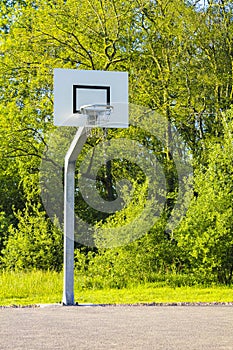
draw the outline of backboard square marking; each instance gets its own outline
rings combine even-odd
[[[81,113],[80,110],[81,105],[84,105],[92,103],[100,103],[110,105],[110,86],[99,86],[87,85],[83,85],[77,84],[79,85],[73,85],[73,113]],[[98,91],[102,90],[106,94],[102,95],[102,99],[104,96],[104,100],[102,102],[101,100],[93,102],[94,101],[86,101],[80,104],[78,101],[78,95],[77,97],[78,91],[79,90],[88,90],[93,90],[93,93],[96,89]]]

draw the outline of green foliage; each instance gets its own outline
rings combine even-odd
[[[109,249],[100,249],[97,253],[89,251],[88,254],[78,249],[75,252],[75,258],[76,262],[75,267],[77,273],[80,277],[83,288],[123,288],[131,285],[150,282],[161,282],[166,283],[166,281],[172,284],[176,284],[175,277],[178,263],[178,249],[175,243],[165,236],[163,225],[160,223],[146,235],[135,241],[122,247],[118,247]],[[187,281],[184,276],[183,282],[177,282],[177,285],[182,284],[194,284],[191,280]]]
[[[34,205],[30,206],[28,204],[26,208],[23,212],[19,211],[16,215],[18,221],[18,225],[16,228],[11,225],[9,228],[9,236],[4,249],[2,250],[3,255],[1,261],[3,268],[10,269],[20,270],[24,269],[28,270],[35,269],[41,269],[46,270],[50,269],[61,270],[62,266],[62,235],[61,230],[56,227],[58,226],[53,226],[49,219],[46,217],[44,212],[40,211],[39,207]]]
[[[206,167],[200,166],[195,175],[195,190],[198,196],[193,201],[188,211],[186,219],[182,223],[177,232],[177,237],[179,245],[182,250],[186,264],[184,268],[194,272],[197,275],[203,276],[203,280],[212,278],[213,280],[228,284],[232,283],[233,273],[233,224],[232,209],[233,191],[231,178],[233,173],[233,136],[232,111],[227,114],[229,121],[225,119],[223,140],[212,142],[207,151],[207,162]]]
[[[10,219],[7,219],[5,214],[4,212],[0,212],[0,253],[3,248],[5,243],[6,243],[8,236],[8,230]]]
[[[104,1],[96,0],[56,0],[5,0],[1,2],[0,36],[1,44],[0,67],[0,154],[1,158],[0,175],[0,194],[1,200],[0,231],[1,266],[8,269],[30,269],[35,268],[60,270],[62,266],[61,231],[49,221],[41,205],[39,179],[41,157],[50,164],[53,150],[48,150],[47,136],[53,132],[52,118],[53,108],[53,71],[54,67],[85,69],[119,70],[128,71],[130,79],[130,101],[158,111],[175,125],[176,131],[182,135],[184,149],[191,148],[195,167],[195,197],[190,207],[186,218],[176,231],[166,232],[166,224],[176,200],[178,181],[172,161],[169,156],[174,140],[169,126],[164,135],[166,147],[162,148],[153,137],[148,136],[145,125],[140,129],[131,127],[128,131],[110,131],[111,135],[131,138],[138,141],[151,152],[155,152],[167,177],[167,185],[165,214],[153,226],[149,225],[143,237],[135,237],[134,226],[127,226],[128,222],[137,216],[144,207],[149,186],[141,169],[124,159],[115,160],[99,170],[97,185],[100,194],[106,199],[116,199],[116,179],[130,179],[134,193],[129,202],[129,187],[123,185],[124,208],[114,216],[91,210],[77,193],[76,207],[81,208],[81,217],[95,225],[95,241],[100,251],[94,254],[91,250],[81,254],[77,252],[77,269],[83,273],[87,271],[87,285],[123,287],[132,282],[154,281],[159,275],[169,275],[174,283],[180,283],[176,277],[181,272],[186,276],[191,275],[191,285],[202,280],[231,283],[233,270],[232,209],[232,111],[224,117],[222,112],[228,110],[232,102],[233,23],[232,18],[233,9],[231,1],[210,1],[204,10],[195,6],[198,2],[183,1],[113,0]],[[137,223],[137,231],[142,232],[149,220],[145,213]],[[101,136],[89,140],[94,148],[100,140]],[[59,212],[60,204],[55,197],[54,204]],[[55,140],[53,148],[59,148],[59,140]],[[42,180],[46,182],[50,167]],[[150,128],[156,127],[152,121],[148,122]],[[156,205],[155,201],[149,203],[150,208]],[[117,247],[128,239],[124,247]],[[114,249],[102,249],[113,245]],[[106,178],[112,181],[107,183]]]

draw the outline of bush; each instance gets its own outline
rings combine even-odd
[[[17,229],[11,225],[9,228],[9,236],[5,247],[2,251],[1,261],[3,268],[9,269],[20,270],[25,269],[30,270],[35,268],[44,270],[51,269],[59,271],[62,269],[62,256],[63,258],[62,250],[62,232],[57,226],[53,225],[49,219],[46,216],[45,212],[40,211],[40,205],[27,205],[23,212],[19,211],[16,215],[18,222]]]
[[[7,238],[8,234],[8,228],[10,224],[10,220],[6,218],[6,216],[4,212],[0,212],[0,254],[3,248],[6,243]]]

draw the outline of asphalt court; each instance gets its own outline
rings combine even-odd
[[[27,308],[0,308],[0,350],[36,350],[49,349],[54,350],[58,349],[99,350],[109,350],[113,349],[126,350],[148,349],[165,350],[199,350],[203,349],[216,350],[233,350],[233,306],[123,306],[75,306],[71,307],[54,305],[45,307]]]

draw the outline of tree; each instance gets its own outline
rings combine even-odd
[[[11,174],[14,182],[14,188],[20,189],[18,202],[15,200],[9,204],[8,212],[12,210],[11,206],[15,204],[15,211],[26,212],[28,216],[32,215],[32,220],[36,220],[33,210],[28,210],[27,207],[36,208],[38,215],[43,216],[43,208],[39,205],[41,201],[40,196],[39,178],[40,162],[43,156],[48,163],[52,161],[46,156],[50,153],[45,151],[47,146],[46,135],[53,131],[52,120],[52,111],[53,107],[52,92],[53,67],[108,69],[116,67],[125,59],[125,53],[118,51],[122,41],[126,15],[129,11],[130,3],[126,6],[119,1],[111,1],[105,4],[99,1],[93,1],[90,7],[88,2],[67,1],[64,5],[64,1],[25,1],[7,2],[1,3],[4,16],[2,20],[2,46],[0,67],[1,77],[1,120],[0,124],[1,134],[1,156],[7,166],[7,170],[1,173],[4,184],[8,185],[7,174]],[[26,229],[21,223],[21,216],[16,214],[14,225],[10,230],[9,245],[13,242],[13,236],[20,241],[21,234],[26,235]],[[41,220],[41,230],[45,230],[46,220]],[[25,254],[29,254],[29,244],[27,253],[27,244],[24,244]]]
[[[34,233],[34,224],[38,225],[36,215],[41,216],[41,231],[51,230],[41,204],[39,180],[42,160],[49,165],[53,164],[56,169],[55,174],[61,173],[62,165],[53,160],[53,152],[58,143],[54,142],[52,150],[48,150],[49,144],[47,136],[57,131],[52,124],[53,104],[53,68],[99,69],[108,70],[124,70],[129,72],[130,80],[130,101],[151,110],[155,110],[168,121],[161,146],[148,128],[157,127],[154,119],[150,125],[143,124],[140,128],[132,124],[128,131],[110,130],[106,141],[117,138],[132,139],[148,150],[149,154],[155,153],[166,174],[165,213],[161,225],[156,226],[150,231],[151,235],[147,241],[152,259],[154,246],[159,247],[160,251],[155,257],[162,256],[164,247],[166,252],[172,251],[174,239],[171,235],[166,236],[164,228],[176,201],[177,187],[177,177],[174,165],[173,146],[180,145],[175,135],[180,132],[184,141],[178,151],[181,159],[188,150],[192,151],[197,176],[203,173],[198,164],[209,167],[211,157],[209,152],[212,142],[216,146],[217,139],[223,146],[226,136],[223,131],[222,111],[228,110],[232,100],[232,1],[208,1],[206,8],[198,8],[193,1],[103,0],[85,0],[78,2],[74,0],[21,0],[16,1],[4,0],[0,4],[3,15],[1,19],[0,96],[0,146],[2,164],[0,170],[1,185],[0,189],[4,204],[2,208],[4,218],[10,216],[9,243],[13,246],[13,237],[20,241],[23,233],[30,248],[31,246],[22,213],[26,213],[28,223],[30,217],[33,222],[30,227]],[[108,213],[95,212],[82,201],[78,185],[76,189],[76,204],[82,208],[82,218],[97,225],[102,221],[106,228],[111,220],[117,225],[116,220],[122,223],[126,221],[124,214],[135,215],[143,205],[149,187],[139,165],[122,158],[116,158],[99,169],[97,186],[102,197],[107,200],[116,198],[117,179],[131,178],[136,195],[126,211],[116,215],[115,219]],[[85,152],[96,147],[103,136],[92,133],[77,165],[85,158]],[[54,196],[54,201],[57,211],[61,205]],[[45,171],[45,177],[41,179],[45,185],[45,193],[47,184]],[[27,244],[23,244],[26,256],[31,256],[26,250]],[[222,212],[224,222],[231,219],[226,218]],[[159,238],[153,239],[153,231]],[[17,214],[14,218],[10,217],[13,212]],[[171,262],[166,254],[166,263]],[[9,247],[7,235],[5,244]],[[182,245],[184,251],[189,246]],[[5,252],[10,253],[6,247]]]
[[[233,149],[232,148],[233,127],[232,120],[232,110],[223,117],[224,121],[223,140],[216,141],[209,143],[206,167],[200,166],[195,175],[195,189],[198,194],[193,200],[186,217],[181,224],[177,232],[178,244],[184,253],[184,259],[186,262],[187,271],[192,272],[202,280],[213,281],[228,284],[232,283],[233,271],[233,233],[232,209],[233,191],[231,178],[233,173],[232,160]]]
[[[134,100],[164,113],[170,121],[173,121],[196,157],[204,155],[205,140],[214,135],[218,137],[221,136],[221,111],[228,109],[232,102],[232,55],[231,51],[232,45],[231,41],[232,23],[232,7],[229,1],[210,3],[207,9],[198,10],[183,1],[173,1],[165,2],[161,1],[153,2],[137,1],[138,6],[141,10],[141,14],[136,18],[134,29],[140,44],[134,48],[134,56],[140,57],[132,70],[135,78],[131,81]]]

